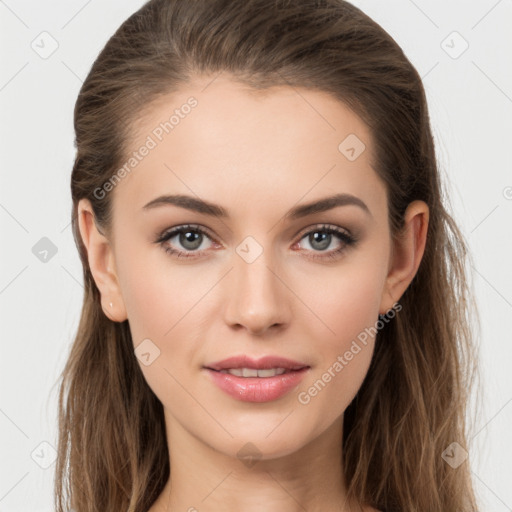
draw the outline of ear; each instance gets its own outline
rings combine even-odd
[[[87,252],[88,263],[94,280],[100,292],[102,308],[106,316],[113,321],[117,322],[121,322],[127,319],[125,305],[123,300],[115,267],[114,252],[111,244],[107,237],[98,230],[93,210],[89,200],[85,199],[80,199],[78,206],[78,221],[81,237]]]
[[[425,202],[417,200],[410,203],[405,213],[404,226],[402,231],[392,247],[392,252],[389,270],[382,296],[379,314],[385,314],[399,300],[415,276],[424,253],[428,228],[429,216],[429,208]]]

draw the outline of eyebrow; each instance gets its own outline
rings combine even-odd
[[[344,193],[341,193],[308,203],[296,206],[286,213],[284,218],[288,220],[293,220],[317,213],[325,212],[337,207],[351,205],[360,207],[367,214],[372,216],[370,211],[366,204],[359,198],[350,194]],[[157,207],[169,205],[173,205],[203,214],[218,218],[229,218],[229,214],[227,210],[221,206],[201,199],[190,196],[177,194],[179,195],[162,195],[152,200],[143,207],[144,210],[150,210]]]

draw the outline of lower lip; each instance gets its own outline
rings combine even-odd
[[[240,377],[230,374],[209,369],[205,369],[210,375],[216,385],[222,390],[234,398],[242,401],[251,402],[266,402],[278,399],[283,396],[297,386],[303,378],[309,368],[306,367],[300,370],[293,371],[272,377]]]

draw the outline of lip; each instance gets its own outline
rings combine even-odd
[[[275,400],[285,395],[300,384],[306,373],[310,371],[310,366],[296,361],[276,356],[267,356],[256,360],[245,355],[236,356],[208,365],[203,368],[215,384],[223,391],[237,400],[248,402],[267,402]],[[236,368],[249,368],[256,369],[285,368],[288,372],[271,377],[240,377],[226,373],[221,373],[220,370],[231,369]]]
[[[299,385],[305,374],[309,371],[310,367],[305,367],[299,370],[291,370],[290,373],[286,373],[272,377],[240,377],[207,368],[205,370],[216,385],[222,390],[235,399],[248,402],[268,402],[280,398]]]
[[[258,359],[254,359],[246,355],[240,355],[231,357],[211,364],[205,365],[205,368],[215,370],[242,368],[262,369],[279,368],[284,368],[288,370],[299,370],[308,366],[307,364],[281,357],[269,355]]]

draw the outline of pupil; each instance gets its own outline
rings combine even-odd
[[[310,235],[310,242],[314,248],[316,243],[317,245],[318,239],[320,239],[320,243],[315,247],[320,250],[324,250],[329,246],[331,234],[323,232],[315,232]],[[322,235],[318,236],[320,233],[322,233]]]
[[[185,247],[189,249],[197,249],[201,245],[201,241],[200,237],[203,236],[199,233],[195,233],[191,231],[186,231],[188,232],[181,233],[180,239],[180,243]],[[199,244],[198,242],[199,239]]]

